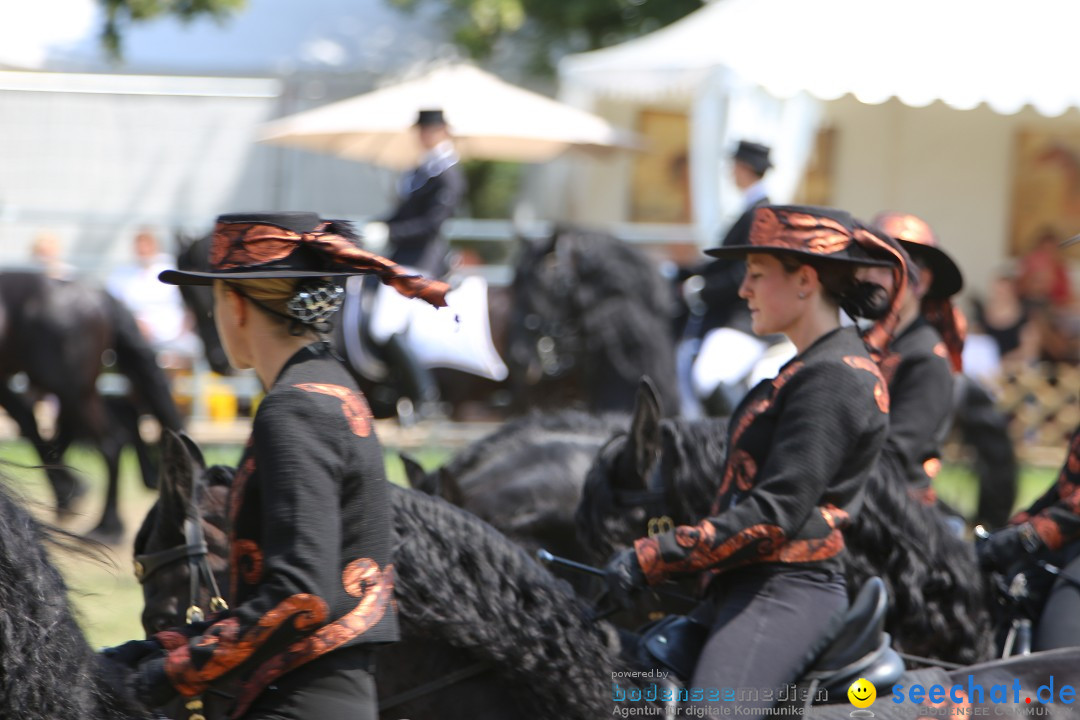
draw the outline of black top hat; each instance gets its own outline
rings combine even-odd
[[[210,285],[215,280],[248,280],[268,278],[294,278],[373,274],[407,297],[419,297],[436,306],[443,306],[448,285],[406,271],[392,261],[364,250],[357,246],[351,224],[341,221],[328,221],[311,212],[282,212],[278,213],[238,213],[219,216],[212,235],[209,256],[209,271],[167,270],[158,275],[163,283],[181,285]]]
[[[423,127],[444,126],[447,124],[442,109],[423,109],[419,111],[415,126]]]
[[[908,213],[896,212],[881,212],[874,219],[872,224],[889,236],[896,238],[911,257],[927,266],[933,274],[933,282],[926,297],[937,298],[947,298],[959,292],[963,286],[962,274],[956,263],[940,247],[933,231],[924,220]]]
[[[732,156],[734,160],[745,163],[749,166],[759,175],[764,175],[767,170],[773,166],[769,158],[770,150],[768,146],[758,143],[741,140]]]
[[[894,266],[898,264],[897,259],[882,247],[880,239],[868,241],[864,236],[866,232],[849,213],[838,209],[809,206],[789,206],[767,205],[754,209],[749,236],[750,243],[746,245],[732,245],[706,250],[706,254],[715,257],[739,257],[754,253],[785,254],[802,258],[863,265]]]

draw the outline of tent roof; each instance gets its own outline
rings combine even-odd
[[[1076,49],[1075,28],[1080,27],[1080,3],[1068,0],[832,0],[719,0],[652,34],[610,48],[565,57],[558,68],[562,82],[597,92],[632,99],[690,98],[697,84],[716,67],[727,67],[775,95],[786,98],[803,91],[826,101],[851,93],[862,102],[877,104],[894,97],[917,108],[938,100],[962,110],[984,103],[1001,114],[1016,113],[1028,104],[1044,115],[1055,116],[1080,105],[1080,54]]]

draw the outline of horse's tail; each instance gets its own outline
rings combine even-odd
[[[114,347],[118,368],[133,384],[149,407],[150,412],[165,429],[182,430],[182,420],[178,409],[173,399],[167,379],[157,362],[154,351],[141,333],[133,315],[121,302],[106,293],[108,310],[114,329]]]

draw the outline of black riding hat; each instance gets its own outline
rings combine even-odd
[[[773,166],[769,157],[770,153],[770,147],[762,144],[743,140],[738,142],[738,146],[732,156],[734,160],[745,163],[750,167],[759,175],[764,175],[767,170]]]
[[[354,230],[348,222],[322,220],[317,214],[308,212],[281,212],[277,213],[238,213],[219,216],[211,240],[208,271],[166,270],[158,276],[163,283],[182,285],[210,285],[215,280],[241,281],[268,278],[295,278],[374,274],[406,297],[419,297],[436,306],[444,306],[447,284],[408,272],[390,260],[361,249],[356,243]]]
[[[715,257],[740,257],[753,253],[783,254],[813,260],[877,266],[895,266],[899,264],[895,256],[880,247],[881,242],[868,242],[864,236],[869,233],[849,213],[838,209],[808,206],[765,205],[754,210],[749,236],[750,244],[725,246],[706,250],[706,254]]]
[[[959,268],[949,255],[942,250],[933,231],[925,221],[915,215],[899,212],[881,212],[874,218],[873,225],[889,236],[896,238],[908,253],[915,259],[924,263],[933,272],[933,281],[927,297],[944,298],[953,296],[963,288],[963,277]]]

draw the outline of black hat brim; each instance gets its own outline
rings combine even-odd
[[[826,261],[861,266],[893,267],[898,264],[885,259],[869,258],[855,258],[847,256],[830,255],[799,250],[769,246],[747,245],[734,245],[704,250],[705,254],[717,258],[742,259],[751,254],[765,254],[786,255],[805,260]]]
[[[943,251],[939,248],[911,241],[899,240],[904,249],[914,258],[923,262],[933,272],[933,282],[927,297],[936,298],[948,298],[960,292],[963,287],[963,276],[955,262]]]
[[[212,285],[215,280],[233,281],[281,278],[334,277],[340,276],[373,274],[369,271],[351,271],[347,270],[330,272],[309,270],[257,270],[241,272],[221,272],[166,270],[159,274],[158,278],[161,282],[172,285]]]

